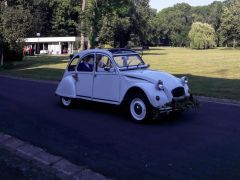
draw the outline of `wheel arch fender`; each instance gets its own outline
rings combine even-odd
[[[68,77],[63,78],[60,82],[55,92],[55,94],[59,96],[68,97],[75,98],[76,96],[76,83],[75,79],[71,76],[66,76]]]
[[[152,106],[156,106],[152,99],[152,93],[151,93],[153,89],[153,86],[155,86],[151,83],[138,83],[136,84],[135,84],[127,89],[126,92],[123,96],[121,100],[122,103],[120,104],[125,104],[130,99],[132,94],[141,93],[143,93],[145,95]]]

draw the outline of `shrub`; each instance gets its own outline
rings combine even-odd
[[[191,29],[189,33],[190,43],[190,47],[194,49],[205,49],[212,48],[216,46],[216,41],[215,43],[216,38],[216,34],[214,28],[210,25],[206,23],[196,22],[197,23],[193,23]]]
[[[21,61],[23,58],[22,49],[19,47],[14,50],[10,49],[5,49],[4,54],[4,61],[6,62]]]

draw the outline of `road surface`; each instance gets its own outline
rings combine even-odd
[[[240,107],[206,102],[202,102],[199,110],[194,110],[186,113],[180,117],[168,117],[149,124],[136,124],[130,121],[119,107],[97,103],[81,102],[74,108],[70,109],[63,108],[59,103],[59,98],[54,96],[56,85],[49,83],[44,83],[0,77],[0,131],[4,132],[41,147],[53,154],[62,156],[79,165],[86,166],[110,178],[121,179],[234,179],[240,179]]]

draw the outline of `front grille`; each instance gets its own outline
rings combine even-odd
[[[173,88],[172,93],[173,97],[180,97],[185,95],[185,92],[183,87],[178,87],[174,89]]]

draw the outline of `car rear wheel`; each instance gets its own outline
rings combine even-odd
[[[153,118],[153,112],[154,108],[152,106],[149,102],[147,98],[144,94],[135,94],[137,95],[133,95],[133,96],[130,100],[129,105],[129,109],[131,117],[134,121],[139,123],[144,122],[146,122],[148,120],[152,120]]]
[[[60,97],[61,104],[66,107],[68,107],[72,106],[73,102],[73,99],[68,97]]]

